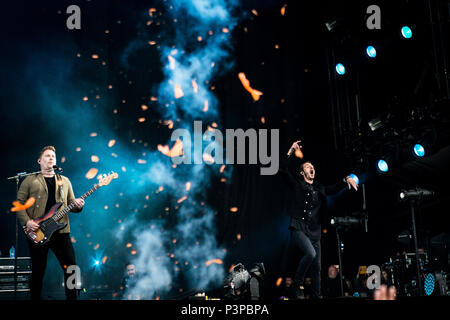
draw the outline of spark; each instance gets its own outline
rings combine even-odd
[[[179,85],[175,85],[174,90],[174,94],[176,99],[180,98],[184,96],[184,94],[180,86]]]
[[[86,174],[86,178],[88,179],[92,179],[97,175],[98,171],[98,169],[96,168],[91,168]]]
[[[177,139],[173,147],[169,151],[169,147],[168,145],[162,146],[163,145],[158,145],[158,150],[165,155],[171,157],[181,156],[183,153],[183,144],[181,140]]]
[[[209,260],[205,262],[205,265],[208,266],[214,263],[217,264],[223,264],[223,261],[220,259],[211,259],[213,260]]]
[[[99,162],[99,157],[95,155],[92,155],[91,157],[91,161],[94,162],[94,163]]]
[[[22,205],[19,201],[15,201],[12,203],[14,207],[12,209],[11,207],[11,212],[14,212],[28,209],[30,207],[35,203],[35,198],[33,197],[31,197]]]
[[[260,97],[263,93],[259,91],[254,89],[250,86],[250,83],[247,79],[245,74],[241,72],[241,73],[238,74],[238,76],[241,82],[244,87],[251,95],[254,100],[257,101],[261,98]]]

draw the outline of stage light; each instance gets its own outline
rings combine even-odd
[[[411,38],[412,36],[412,32],[411,28],[407,26],[403,26],[401,29],[401,33],[404,38],[407,39]]]
[[[366,49],[366,53],[368,57],[373,58],[375,58],[377,53],[375,48],[372,46],[368,46]]]
[[[435,286],[435,278],[433,274],[432,273],[428,273],[425,279],[424,287],[426,295],[428,295],[428,296],[432,294],[434,290]]]
[[[357,175],[356,177],[356,175],[352,173],[352,174],[349,175],[349,177],[353,179],[356,183],[358,186],[359,184],[359,179]]]
[[[344,75],[345,73],[345,68],[343,64],[342,63],[338,63],[336,66],[336,72],[340,75]]]
[[[377,164],[377,167],[378,171],[384,173],[388,171],[389,169],[388,163],[385,160],[381,159],[380,159]]]
[[[425,151],[424,147],[420,144],[415,144],[413,148],[413,154],[417,157],[423,157],[425,155]]]

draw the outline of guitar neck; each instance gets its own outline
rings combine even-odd
[[[72,201],[72,203],[57,213],[52,217],[54,220],[58,220],[62,218],[63,217],[75,207],[75,205]],[[99,188],[100,188],[100,185],[96,184],[95,184],[93,188],[92,188],[81,196],[80,198],[84,199],[83,200],[89,196],[93,193]]]

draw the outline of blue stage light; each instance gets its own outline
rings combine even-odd
[[[425,279],[424,287],[426,295],[428,295],[428,296],[432,294],[434,290],[435,286],[435,278],[433,274],[432,273],[428,273]]]
[[[377,165],[378,171],[382,172],[384,173],[388,171],[389,167],[386,161],[381,159],[381,160],[378,161]]]
[[[401,29],[401,33],[404,38],[407,39],[411,38],[412,36],[412,30],[407,26],[403,26]]]
[[[359,184],[359,179],[357,175],[356,177],[356,175],[352,173],[352,174],[349,175],[349,177],[353,179],[356,183],[358,186]]]
[[[375,58],[377,53],[375,48],[372,46],[368,46],[366,49],[366,54],[371,58]]]
[[[424,147],[420,144],[415,144],[413,148],[413,154],[417,157],[423,157],[425,155],[425,151]]]
[[[343,64],[342,63],[338,63],[336,66],[336,72],[340,75],[344,75],[345,73],[345,68]]]

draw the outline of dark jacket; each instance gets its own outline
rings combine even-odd
[[[295,229],[303,231],[312,239],[320,239],[321,233],[321,225],[328,221],[327,208],[327,196],[337,193],[347,186],[343,179],[333,185],[325,186],[315,181],[310,186],[299,173],[300,168],[298,166],[295,173],[292,167],[295,157],[293,156],[289,157],[287,156],[281,161],[281,166],[279,171],[290,188],[294,193],[293,199],[288,211],[291,218],[289,227]],[[317,212],[312,212],[308,206],[308,199],[311,199],[311,192],[318,192],[318,201]]]

